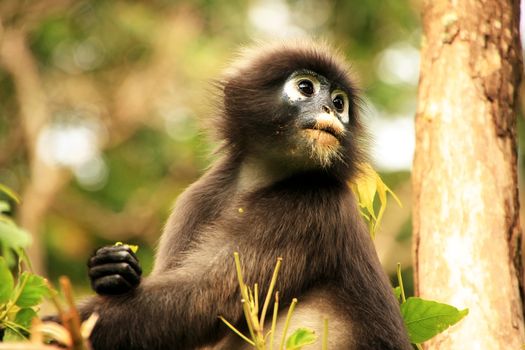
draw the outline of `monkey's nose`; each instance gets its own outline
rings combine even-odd
[[[322,109],[325,113],[329,114],[331,113],[331,109],[326,105],[324,105],[323,104]]]

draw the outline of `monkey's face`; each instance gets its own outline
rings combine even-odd
[[[303,163],[313,166],[329,167],[332,163],[344,160],[344,146],[349,124],[349,98],[347,93],[341,88],[333,84],[325,77],[309,70],[300,70],[291,74],[284,84],[282,91],[282,101],[293,109],[293,123],[290,123],[290,142],[289,157],[301,159]]]
[[[223,114],[218,125],[221,136],[234,153],[264,161],[278,171],[289,172],[318,169],[346,178],[355,174],[358,164],[363,158],[362,142],[363,134],[357,111],[358,99],[353,82],[343,61],[326,47],[321,45],[299,43],[295,44],[287,44],[256,49],[235,65],[223,83]]]

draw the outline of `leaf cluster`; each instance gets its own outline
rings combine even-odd
[[[395,194],[382,180],[378,173],[373,169],[371,165],[367,163],[364,163],[359,166],[361,171],[358,177],[352,182],[348,184],[355,195],[358,202],[361,215],[365,218],[368,223],[370,234],[373,240],[381,222],[382,217],[386,209],[387,203],[387,194],[390,194],[401,207],[401,203]],[[376,212],[374,204],[376,196],[379,198],[379,210]]]
[[[43,277],[33,274],[27,271],[19,271],[17,276],[13,275],[8,265],[7,261],[4,257],[0,257],[0,288],[0,329],[4,330],[3,341],[26,339],[29,334],[29,330],[32,320],[36,317],[39,305],[44,297],[50,297],[51,291],[46,281]]]
[[[31,243],[31,237],[27,232],[17,226],[9,215],[11,208],[10,202],[6,200],[0,200],[0,244],[2,255],[0,259],[0,328],[3,334],[3,340],[14,340],[25,339],[29,334],[30,325],[38,310],[38,306],[44,297],[49,297],[51,292],[44,278],[22,269],[24,264],[30,268],[30,264],[24,249]],[[0,191],[15,203],[20,203],[19,197],[8,188],[0,184]]]
[[[19,196],[7,187],[1,184],[0,185],[0,193],[2,193],[6,199],[0,199],[0,249],[1,254],[6,260],[9,266],[12,267],[16,264],[18,260],[17,256],[22,258],[23,262],[29,265],[29,261],[25,253],[24,249],[28,247],[31,242],[31,236],[28,232],[17,226],[17,225],[10,216],[11,210],[12,212],[11,202],[19,204],[20,200]]]

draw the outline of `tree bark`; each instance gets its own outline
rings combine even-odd
[[[457,325],[425,344],[426,349],[520,349],[525,343],[522,297],[521,240],[517,178],[516,114],[514,110],[522,67],[519,34],[519,1],[483,0],[425,0],[423,8],[423,34],[421,58],[421,70],[416,121],[416,150],[413,173],[414,203],[413,220],[416,293],[424,298],[448,303],[460,308],[469,308],[470,314]]]

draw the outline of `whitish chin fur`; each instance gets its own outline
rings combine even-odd
[[[308,129],[304,131],[308,144],[310,159],[316,159],[324,169],[330,166],[336,161],[344,161],[339,141],[332,134],[319,130]]]

